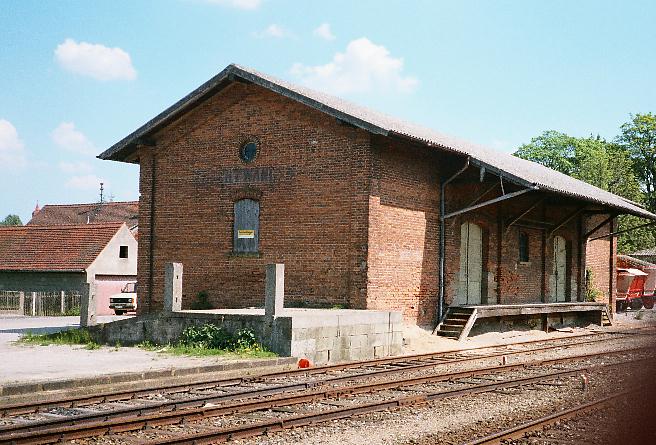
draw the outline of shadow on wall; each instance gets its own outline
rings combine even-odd
[[[430,153],[402,144],[396,145],[384,139],[378,139],[373,142],[376,174],[372,182],[372,198],[379,198],[379,207],[373,203],[370,232],[375,234],[369,245],[372,261],[369,272],[369,281],[375,283],[370,292],[370,307],[374,309],[388,309],[401,311],[406,322],[414,322],[422,326],[431,326],[435,323],[438,289],[438,271],[439,183],[436,157]]]

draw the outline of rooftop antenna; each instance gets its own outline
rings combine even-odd
[[[103,182],[100,182],[100,203],[102,204],[104,201],[104,197],[103,193],[104,191]]]

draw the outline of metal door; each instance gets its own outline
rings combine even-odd
[[[460,284],[456,300],[456,304],[482,304],[482,231],[480,227],[473,223],[462,223],[461,228],[460,271]]]
[[[566,240],[560,236],[556,236],[554,239],[554,262],[553,260],[554,286],[555,298],[556,302],[562,302],[566,301],[566,286],[567,272],[566,268],[567,254]]]

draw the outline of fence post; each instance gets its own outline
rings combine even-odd
[[[63,315],[65,312],[65,291],[62,290],[61,293],[60,312]]]
[[[24,291],[20,291],[19,294],[19,308],[18,310],[20,315],[23,316],[25,308],[24,309],[25,299],[25,295]]]
[[[32,296],[31,315],[34,316],[36,315],[36,292],[32,292]]]

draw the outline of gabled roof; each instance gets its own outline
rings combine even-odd
[[[114,222],[125,222],[130,229],[138,225],[138,213],[139,201],[129,201],[127,202],[116,202],[77,204],[54,205],[46,205],[37,212],[27,224],[31,226],[79,224]]]
[[[427,146],[449,151],[469,157],[472,165],[480,166],[521,186],[545,190],[610,207],[618,211],[656,220],[656,216],[633,202],[536,163],[518,158],[507,153],[497,151],[443,134],[434,130],[403,121],[330,95],[293,84],[242,66],[231,64],[214,77],[98,156],[100,159],[126,161],[135,152],[137,143],[146,141],[149,136],[198,104],[236,80],[253,83],[375,134],[405,138]]]
[[[656,269],[656,264],[651,263],[628,255],[623,255],[617,254],[618,264],[625,265],[629,265],[640,268]]]
[[[39,226],[35,225],[12,227],[0,227],[0,271],[59,271],[82,272],[93,262],[116,234],[125,224],[121,222],[112,223],[50,226]]]
[[[636,256],[656,256],[656,247],[652,247],[654,248],[645,249],[631,254],[631,255]]]

